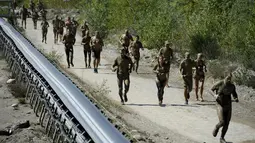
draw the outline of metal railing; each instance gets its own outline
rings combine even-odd
[[[27,91],[26,94],[26,98],[30,103],[34,111],[39,118],[41,125],[45,128],[47,135],[53,139],[53,142],[61,142],[94,143],[125,143],[129,142],[107,119],[100,111],[82,92],[71,80],[48,61],[36,48],[8,23],[2,19],[0,19],[0,48],[3,52],[7,62],[9,64],[13,74],[16,75],[16,80],[22,85],[26,86]]]

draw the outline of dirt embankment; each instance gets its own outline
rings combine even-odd
[[[0,133],[2,133],[0,136],[0,142],[3,143],[49,143],[50,141],[44,133],[43,129],[38,123],[38,119],[33,112],[28,103],[24,100],[25,92],[21,87],[14,82],[9,84],[6,83],[8,79],[13,78],[10,74],[9,68],[6,63],[2,56],[0,58],[0,115]],[[12,135],[2,135],[9,132],[5,132],[10,130],[11,129],[13,130],[9,133]],[[15,104],[18,106],[14,108]]]

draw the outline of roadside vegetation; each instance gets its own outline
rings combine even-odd
[[[170,1],[166,0],[157,1],[153,0],[142,0],[138,1],[124,0],[106,0],[102,1],[98,0],[73,0],[65,2],[62,0],[42,0],[47,8],[64,9],[79,9],[79,18],[80,22],[87,20],[92,30],[97,30],[101,32],[104,37],[115,34],[128,28],[133,35],[139,34],[145,47],[149,49],[159,49],[163,44],[165,40],[171,41],[174,45],[174,50],[182,54],[186,51],[191,52],[194,58],[198,52],[202,52],[208,61],[209,72],[213,78],[220,78],[224,77],[225,72],[240,70],[234,73],[245,72],[237,75],[236,81],[237,83],[255,87],[255,82],[251,79],[255,78],[254,72],[247,72],[255,69],[255,59],[253,58],[255,54],[255,12],[254,1],[244,0],[234,0],[230,1],[226,0],[220,1],[216,0],[204,1],[193,0],[189,1],[183,0],[174,0]],[[29,0],[23,2],[28,6]]]

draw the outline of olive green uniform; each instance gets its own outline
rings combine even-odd
[[[37,29],[37,23],[39,15],[38,14],[36,11],[33,11],[32,16],[33,23],[34,25],[34,29]]]
[[[90,68],[91,66],[90,67],[91,61],[91,50],[90,43],[91,37],[89,36],[84,36],[82,40],[83,47],[84,49],[83,48],[84,53],[85,67],[87,67],[87,64]],[[88,58],[88,65],[87,62],[87,56]]]
[[[133,37],[129,34],[128,35],[124,34],[120,37],[120,41],[122,45],[125,50],[127,55],[129,54],[129,49],[128,49],[130,45],[130,42],[133,41]]]
[[[33,13],[35,10],[35,3],[33,2],[30,3],[30,8]]]
[[[187,95],[185,95],[186,105],[188,102],[188,100],[190,97],[189,93],[191,92],[193,87],[192,72],[192,68],[195,67],[195,61],[191,59],[186,59],[182,61],[180,65],[180,68],[182,73],[181,73],[183,78],[184,84],[185,89],[187,89]]]
[[[137,40],[133,42],[132,42],[130,46],[130,48],[131,54],[133,58],[133,62],[136,67],[134,65],[133,69],[134,71],[135,69],[137,73],[138,70],[140,57],[140,49],[143,49],[143,46],[141,42]]]
[[[210,90],[215,91],[218,96],[218,98],[216,100],[217,113],[219,118],[219,122],[216,126],[214,130],[213,134],[216,138],[219,128],[223,127],[222,129],[221,138],[225,139],[224,138],[224,137],[228,129],[229,124],[231,119],[232,107],[231,93],[233,96],[235,100],[236,98],[236,102],[238,102],[238,95],[237,95],[235,86],[233,83],[229,83],[229,84],[224,83],[224,80],[218,82],[212,87],[213,88]]]
[[[82,33],[82,37],[84,37],[87,30],[88,32],[89,28],[87,24],[86,24],[81,27]]]
[[[42,32],[42,42],[45,42],[46,44],[47,39],[47,35],[49,24],[47,21],[43,21],[41,22]]]
[[[23,28],[23,22],[25,26],[25,30],[26,28],[26,19],[28,15],[28,11],[27,8],[22,8],[21,13],[22,26]]]
[[[66,56],[68,67],[69,69],[70,67],[70,63],[73,67],[74,66],[73,63],[73,53],[74,51],[73,46],[75,42],[74,34],[73,36],[71,32],[68,36],[66,33],[63,37],[63,42],[65,45],[65,50]]]
[[[127,101],[127,93],[129,90],[130,83],[130,79],[129,77],[132,70],[133,63],[132,62],[131,58],[127,56],[123,57],[120,56],[116,58],[113,65],[112,66],[113,68],[117,67],[117,81],[119,89],[119,95],[122,103],[124,103],[123,96],[123,92],[122,94],[123,88],[123,82],[124,84],[125,89],[124,92],[124,98],[126,103]]]
[[[73,34],[76,38],[77,29],[79,25],[79,24],[76,20],[72,20],[72,23],[73,27],[72,25],[73,29],[72,32],[73,30]]]
[[[157,55],[162,56],[163,56],[164,60],[165,64],[166,62],[168,73],[170,70],[171,59],[173,58],[173,50],[169,47],[164,47],[159,50],[159,54]]]
[[[54,42],[55,44],[58,40],[58,36],[59,24],[60,20],[59,19],[55,19],[52,21],[53,27],[54,38]]]
[[[63,20],[59,20],[59,24],[57,33],[59,41],[60,40],[62,40],[63,35],[64,31],[65,23]]]
[[[161,104],[163,100],[164,88],[167,81],[167,75],[168,71],[167,66],[168,65],[164,64],[162,66],[158,63],[153,69],[153,70],[156,74],[156,83],[158,90],[158,94],[157,92],[159,102],[161,102]]]

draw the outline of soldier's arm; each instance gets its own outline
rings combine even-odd
[[[153,71],[153,72],[157,74],[158,73],[157,68],[158,68],[158,64],[154,66]]]
[[[158,57],[162,55],[162,48],[161,48],[158,53]]]
[[[140,42],[140,47],[143,51],[144,49],[143,44]]]
[[[130,57],[129,56],[129,61],[130,65],[129,69],[129,73],[131,73],[134,65],[133,64],[133,63]]]
[[[114,73],[117,69],[116,65],[117,66],[118,66],[117,57],[114,61],[114,63],[111,68]]]
[[[214,93],[215,91],[217,95],[218,93],[219,88],[223,83],[223,81],[220,81],[216,82],[212,87],[211,89]]]
[[[180,71],[180,72],[183,76],[183,63],[184,65],[183,60],[180,65],[180,69],[179,67]]]
[[[173,50],[171,49],[170,57],[171,59],[169,60],[173,60],[174,58],[173,54]]]
[[[236,89],[235,84],[234,86],[233,84],[234,88],[232,92],[232,96],[233,96],[235,101],[238,102],[239,102],[237,92],[236,94]]]
[[[62,43],[66,44],[65,43],[66,39],[66,35],[64,35],[62,41]]]
[[[205,72],[207,72],[207,67],[205,61],[203,61],[203,65],[204,65]]]
[[[85,38],[82,38],[82,40],[81,45],[85,45]]]

